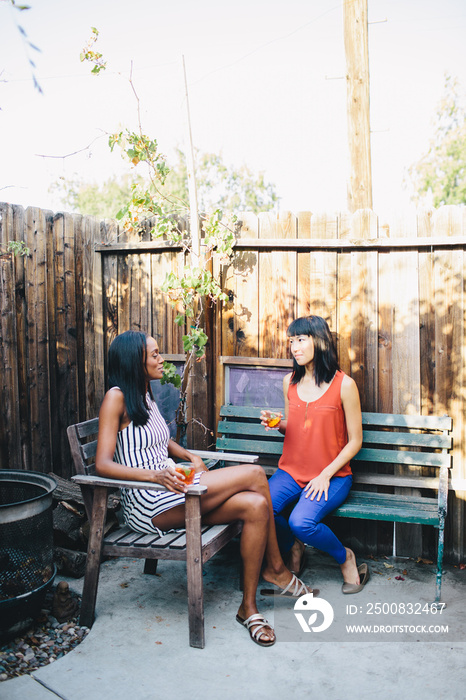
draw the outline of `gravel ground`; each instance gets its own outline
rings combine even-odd
[[[51,612],[53,597],[56,587],[55,585],[48,593],[42,610],[36,619],[16,637],[6,640],[0,640],[0,682],[19,676],[30,673],[53,662],[75,648],[88,634],[89,628],[78,626],[79,606],[75,616],[60,624]],[[72,596],[80,601],[79,596],[72,593]]]

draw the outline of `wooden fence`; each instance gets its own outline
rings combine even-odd
[[[212,428],[218,408],[223,401],[223,367],[230,361],[262,366],[287,363],[286,327],[295,316],[316,313],[325,317],[336,334],[341,367],[357,381],[364,410],[371,411],[452,415],[454,424],[454,467],[448,519],[447,554],[454,562],[464,559],[466,464],[464,450],[466,408],[464,259],[466,238],[466,213],[462,207],[446,207],[385,224],[370,210],[332,216],[302,213],[243,215],[233,262],[217,268],[230,302],[208,309],[207,318],[211,340],[206,359],[197,365],[191,388],[190,413]],[[96,414],[103,395],[106,351],[113,336],[129,328],[140,328],[153,334],[167,358],[182,361],[181,330],[173,322],[174,312],[159,290],[166,272],[185,265],[182,249],[150,241],[149,233],[132,241],[122,234],[114,222],[5,204],[0,205],[0,242],[3,251],[8,240],[24,240],[31,250],[26,258],[1,257],[0,345],[3,373],[1,387],[0,468],[22,468],[71,476],[65,429],[68,424]],[[393,533],[383,524],[369,528],[353,523],[349,535],[356,546],[373,553],[388,552]],[[397,553],[423,556],[434,551],[431,534],[420,528],[397,528]],[[195,424],[188,437],[189,444],[198,448],[213,438]]]

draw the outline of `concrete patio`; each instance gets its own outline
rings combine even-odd
[[[294,630],[290,637],[277,626],[277,643],[271,648],[262,648],[252,642],[247,632],[234,620],[241,596],[238,590],[238,543],[234,542],[204,566],[206,645],[202,651],[188,646],[186,581],[184,564],[176,562],[160,562],[157,577],[143,576],[141,561],[120,559],[105,562],[102,566],[95,625],[83,642],[66,656],[28,676],[24,676],[0,683],[0,699],[5,700],[51,700],[58,697],[64,700],[152,700],[171,697],[208,700],[219,697],[223,700],[251,699],[310,698],[317,700],[345,700],[349,698],[387,700],[399,695],[403,700],[432,699],[464,700],[466,678],[466,570],[451,566],[445,566],[442,599],[448,606],[439,614],[404,615],[405,624],[440,624],[449,626],[448,634],[433,636],[437,641],[423,641],[422,634],[387,634],[384,641],[374,641],[377,636],[365,635],[362,641],[353,641],[350,635],[337,633],[337,641],[321,641],[325,637],[317,632],[306,635],[297,627],[293,611],[294,602],[258,596],[259,609],[270,621],[287,619]],[[433,565],[402,559],[367,559],[371,572],[371,579],[361,594],[343,597],[338,567],[326,556],[308,549],[305,581],[321,590],[319,596],[333,607],[336,621],[394,624],[395,618],[390,613],[376,619],[365,613],[373,610],[376,603],[399,606],[399,602],[418,601],[424,606],[434,599],[435,581]],[[348,604],[363,612],[365,618],[349,619]],[[75,591],[80,591],[83,582],[64,577]]]

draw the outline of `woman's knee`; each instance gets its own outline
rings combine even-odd
[[[251,489],[255,491],[263,492],[268,491],[268,484],[267,477],[264,470],[262,466],[258,464],[252,464],[247,466],[247,488]]]
[[[264,495],[254,492],[245,491],[241,495],[241,506],[243,510],[243,519],[254,520],[269,520],[269,515],[268,502]]]
[[[263,467],[259,464],[251,464],[250,467],[254,478],[258,480],[262,483],[267,483],[267,478]]]
[[[309,544],[309,540],[312,538],[316,531],[317,525],[318,527],[318,522],[311,520],[304,521],[292,512],[289,519],[289,526],[295,537]]]

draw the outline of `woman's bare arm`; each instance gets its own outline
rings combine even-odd
[[[168,451],[170,456],[185,461],[190,461],[193,465],[196,471],[208,471],[206,466],[202,459],[197,455],[193,454],[181,446],[173,440],[170,439],[168,445]]]
[[[134,468],[114,462],[114,456],[118,432],[122,421],[125,417],[126,412],[123,394],[121,390],[113,389],[105,395],[99,414],[99,428],[96,458],[96,471],[99,476],[118,479],[136,481],[146,481],[152,483],[158,483],[175,492],[183,492],[186,488],[178,478],[173,467],[158,470]]]

